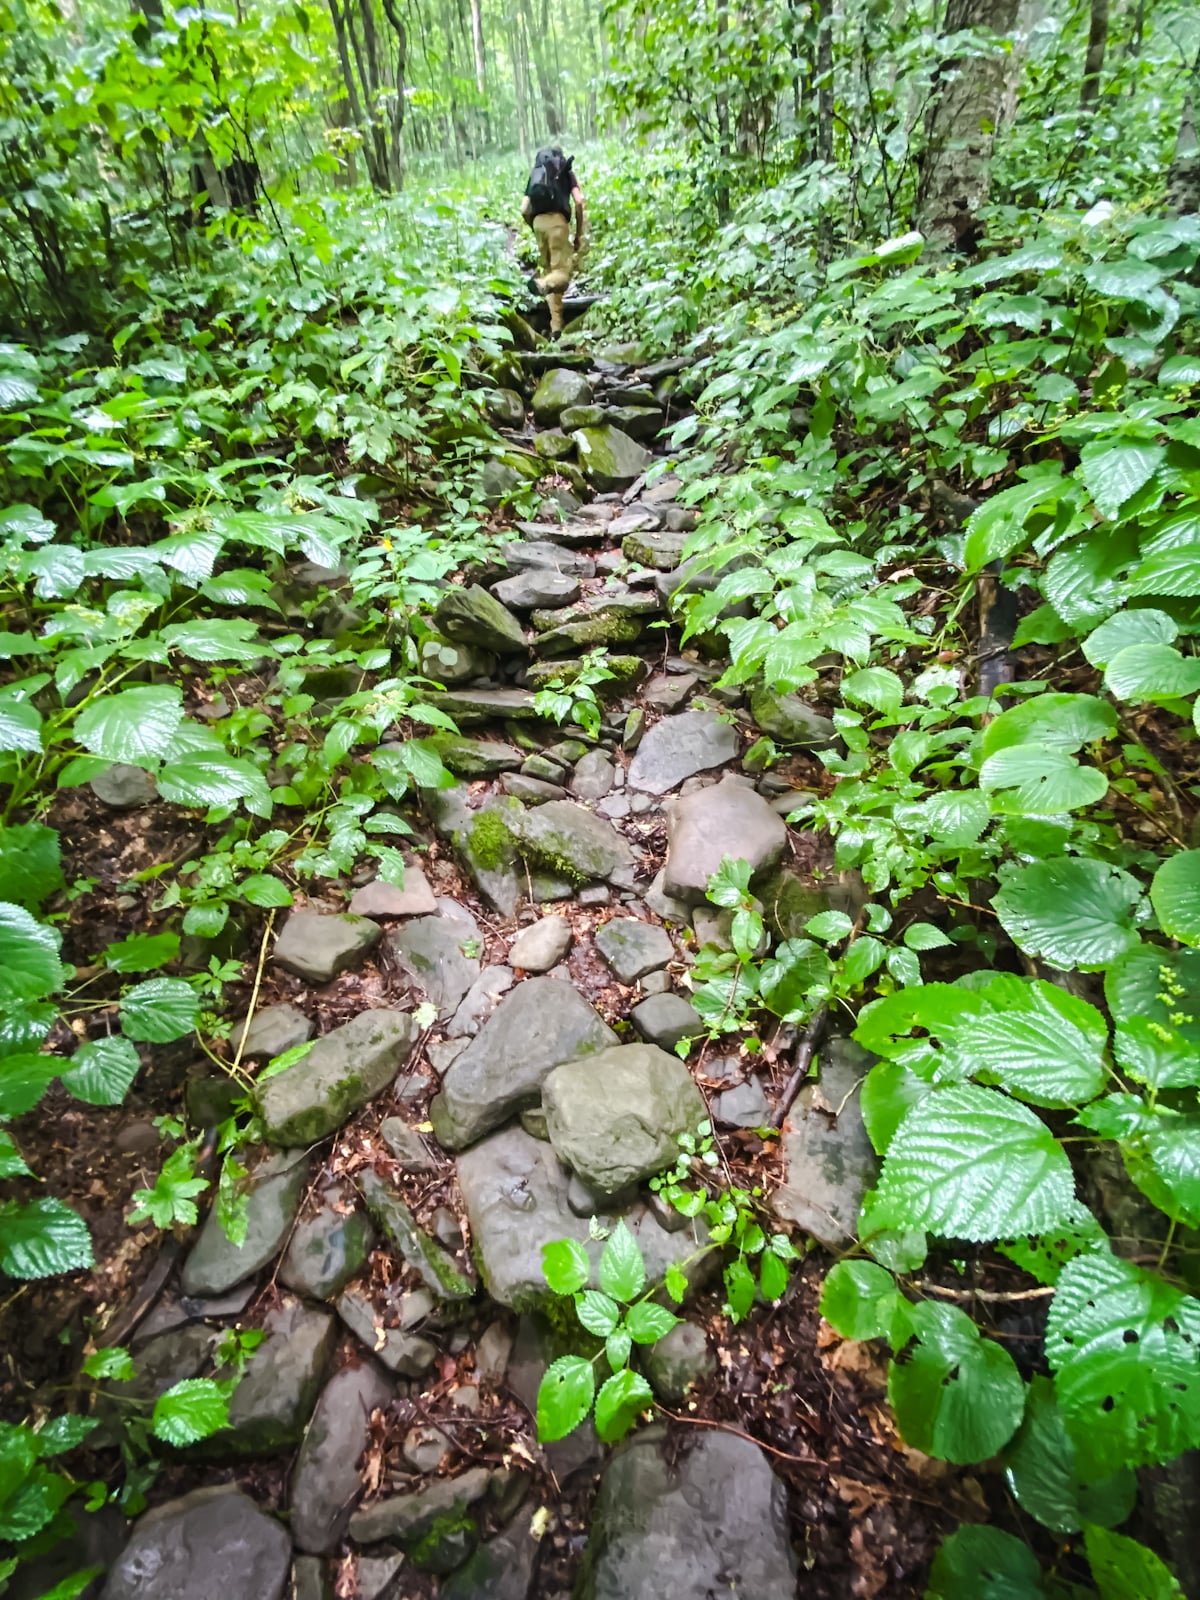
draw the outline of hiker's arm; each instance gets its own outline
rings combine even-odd
[[[528,224],[532,225],[532,206],[528,195],[524,195],[522,199],[520,209],[523,220]]]
[[[575,207],[575,232],[573,248],[577,253],[580,248],[583,236],[585,216],[585,204],[583,192],[577,183],[573,188],[571,197]]]

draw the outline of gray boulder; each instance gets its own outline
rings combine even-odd
[[[262,1057],[271,1059],[309,1040],[314,1032],[314,1024],[305,1014],[290,1004],[277,1004],[256,1012],[247,1023],[245,1019],[234,1026],[231,1041],[235,1049],[240,1048],[244,1057],[251,1058]]]
[[[534,441],[534,452],[544,458],[554,461],[566,459],[574,455],[575,451],[574,441],[559,428],[543,430],[536,435]]]
[[[519,768],[524,758],[524,754],[513,745],[494,739],[474,739],[444,732],[432,736],[430,740],[444,766],[456,775],[472,778],[487,777]],[[432,911],[432,906],[424,908]]]
[[[546,529],[546,537],[503,545],[497,552],[497,557],[513,574],[535,570],[549,570],[581,578],[593,578],[596,574],[596,563],[591,557],[572,552],[550,538],[551,530]]]
[[[634,866],[633,852],[622,836],[605,820],[571,801],[552,801],[531,810],[514,813],[508,823],[522,855],[575,883],[612,879],[613,875]]]
[[[658,434],[663,424],[663,412],[657,406],[651,407],[631,405],[606,407],[603,419],[637,441],[652,440]]]
[[[399,886],[379,877],[357,890],[350,903],[350,909],[353,914],[376,918],[384,917],[389,918],[429,914],[436,910],[436,900],[427,878],[420,867],[406,863],[403,884]]]
[[[421,1031],[410,1014],[382,1009],[364,1012],[318,1041],[304,1059],[258,1086],[256,1098],[266,1137],[273,1144],[311,1144],[334,1131],[391,1083]]]
[[[481,944],[478,927],[464,910],[458,917],[441,914],[414,919],[389,937],[390,946],[402,970],[417,983],[445,1019],[452,1015],[480,974],[481,966],[478,954]]]
[[[689,777],[722,765],[737,755],[737,737],[734,727],[711,711],[693,710],[662,719],[647,731],[640,742],[629,771],[628,780],[631,787],[652,794],[665,794]]]
[[[573,940],[572,929],[564,917],[550,915],[542,917],[519,934],[510,948],[508,958],[512,967],[534,974],[544,973],[557,966],[570,950]]]
[[[439,1600],[528,1600],[539,1545],[531,1530],[528,1516],[514,1519],[508,1527],[480,1546],[466,1563],[446,1579],[439,1587]]]
[[[346,914],[323,915],[309,912],[292,912],[276,942],[273,953],[274,962],[312,984],[327,984],[340,973],[355,965],[378,941],[381,929],[368,918]]]
[[[543,1083],[542,1098],[550,1141],[561,1160],[599,1197],[612,1196],[663,1169],[678,1156],[680,1134],[693,1133],[706,1116],[704,1101],[682,1061],[649,1044],[628,1044],[605,1050],[585,1061],[564,1064],[554,1069]]]
[[[576,767],[570,783],[571,792],[577,798],[586,802],[593,802],[604,798],[613,788],[616,776],[615,765],[602,750],[591,750],[581,758]]]
[[[622,552],[627,559],[637,565],[668,573],[673,572],[681,563],[686,542],[686,533],[682,530],[643,528],[624,535],[622,542]]]
[[[244,1455],[263,1455],[291,1449],[299,1443],[317,1401],[321,1381],[337,1338],[337,1321],[329,1311],[308,1308],[295,1300],[287,1301],[269,1314],[263,1326],[268,1338],[256,1349],[235,1389],[229,1407],[229,1426],[213,1437],[212,1448]]]
[[[574,986],[550,977],[537,977],[516,986],[443,1077],[442,1091],[431,1104],[430,1115],[438,1140],[448,1149],[463,1149],[525,1107],[537,1104],[544,1079],[555,1066],[599,1052],[619,1041]]]
[[[838,736],[834,723],[811,708],[795,693],[778,694],[764,687],[760,687],[751,694],[751,712],[759,727],[781,743],[816,750],[832,748],[837,742]]]
[[[476,1505],[487,1494],[493,1475],[486,1467],[474,1467],[457,1477],[438,1480],[412,1493],[387,1496],[356,1512],[350,1523],[350,1534],[356,1543],[370,1545],[386,1539],[408,1545],[430,1532],[438,1521]]]
[[[682,996],[672,993],[659,993],[642,1001],[631,1011],[631,1019],[644,1038],[665,1051],[672,1051],[682,1041],[696,1037],[705,1030],[703,1020],[697,1012]]]
[[[592,1287],[598,1287],[597,1270],[604,1239],[595,1235],[593,1218],[576,1216],[569,1204],[570,1177],[550,1145],[515,1125],[498,1132],[458,1157],[458,1175],[482,1279],[492,1298],[519,1311],[534,1311],[552,1302],[542,1271],[542,1246],[564,1237],[576,1240],[586,1249],[593,1266]],[[669,1231],[658,1222],[648,1205],[639,1201],[623,1212],[616,1209],[599,1218],[601,1234],[622,1216],[641,1247],[650,1286],[661,1285],[670,1264],[681,1265],[691,1284],[700,1283],[717,1264],[717,1249],[698,1254],[707,1239],[707,1225],[693,1218],[677,1231]]]
[[[425,1290],[403,1297],[399,1325],[385,1327],[370,1300],[364,1293],[351,1288],[341,1294],[336,1303],[337,1313],[343,1323],[384,1366],[404,1377],[420,1378],[431,1368],[438,1355],[437,1347],[429,1340],[409,1330],[428,1316],[435,1303]]]
[[[832,1251],[842,1251],[854,1242],[857,1220],[865,1195],[878,1176],[879,1160],[868,1136],[861,1112],[860,1083],[876,1058],[849,1039],[830,1039],[821,1050],[819,1076],[800,1091],[786,1122],[783,1135],[784,1182],[771,1199],[772,1208],[781,1218],[794,1223]]]
[[[512,389],[499,388],[485,392],[484,400],[485,406],[492,419],[502,426],[512,428],[521,428],[525,421],[525,404],[521,395]]]
[[[142,807],[155,801],[158,797],[156,784],[152,775],[138,767],[122,763],[114,763],[96,775],[88,784],[95,796],[111,809],[117,811],[126,811]]]
[[[597,930],[594,937],[596,948],[622,984],[631,985],[647,973],[666,966],[675,958],[675,952],[671,939],[663,927],[626,916],[613,918]]]
[[[549,567],[535,567],[499,581],[493,587],[493,593],[507,606],[517,611],[527,611],[545,607],[569,606],[578,600],[581,591],[578,577]]]
[[[642,1360],[645,1374],[657,1397],[667,1405],[677,1406],[685,1400],[689,1390],[715,1370],[716,1360],[709,1347],[704,1330],[696,1324],[685,1320],[680,1322],[654,1345],[644,1352]]]
[[[421,673],[434,682],[449,686],[468,682],[472,679],[489,675],[495,668],[495,657],[474,644],[451,639],[435,634],[429,634],[419,643],[418,660]]]
[[[294,1543],[302,1551],[321,1555],[337,1547],[349,1523],[353,1504],[363,1485],[358,1463],[368,1442],[370,1412],[389,1406],[394,1392],[378,1368],[369,1362],[359,1367],[344,1367],[332,1377],[322,1393],[300,1449],[292,1479],[291,1530]],[[196,1600],[217,1595],[226,1600],[225,1590],[199,1589]]]
[[[539,715],[534,705],[534,695],[527,690],[515,688],[491,689],[463,689],[430,692],[428,699],[430,704],[443,711],[460,723],[500,720],[528,721],[537,719]]]
[[[484,969],[458,1007],[446,1030],[449,1039],[473,1037],[492,1014],[503,996],[510,991],[516,980],[509,966],[495,965]]]
[[[316,1299],[332,1299],[364,1267],[374,1241],[374,1230],[365,1212],[355,1208],[353,1191],[334,1185],[324,1193],[319,1210],[313,1216],[298,1223],[293,1232],[280,1268],[280,1280],[295,1292]]]
[[[591,385],[581,373],[565,368],[555,368],[544,373],[535,389],[531,403],[536,423],[543,428],[556,427],[564,410],[570,407],[590,404],[592,399]]]
[[[604,1474],[593,1510],[588,1546],[575,1593],[577,1600],[659,1600],[667,1573],[672,1595],[695,1597],[737,1594],[738,1600],[790,1600],[796,1591],[796,1561],[789,1541],[786,1489],[770,1468],[765,1454],[749,1440],[721,1431],[703,1431],[673,1470],[661,1455],[666,1430],[654,1426],[640,1431],[616,1450]]]
[[[669,896],[694,905],[705,900],[709,879],[720,867],[724,857],[749,862],[754,877],[778,865],[787,844],[787,826],[757,791],[727,777],[721,782],[675,800],[668,809],[668,852],[664,869],[664,890]]]
[[[242,1245],[231,1244],[219,1222],[215,1209],[210,1212],[184,1264],[180,1282],[184,1295],[220,1296],[254,1274],[272,1260],[288,1235],[301,1201],[309,1167],[307,1151],[300,1149],[281,1150],[258,1162],[251,1173],[247,1201],[246,1234]],[[286,1073],[269,1082],[280,1082]]]
[[[606,419],[605,406],[589,404],[569,407],[563,412],[560,418],[561,427],[570,433],[581,428],[597,428],[602,426]]]
[[[647,469],[653,460],[651,453],[642,445],[618,428],[608,424],[574,430],[572,436],[576,444],[578,460],[590,482],[601,492],[620,491],[630,487]]]
[[[443,595],[434,614],[437,625],[452,639],[502,655],[520,654],[525,651],[526,641],[519,620],[498,600],[477,584],[463,587],[451,586]]]
[[[133,1534],[108,1575],[101,1600],[213,1600],[282,1600],[291,1565],[291,1542],[286,1531],[234,1485],[201,1488],[146,1513],[135,1525]]]
[[[475,1291],[475,1284],[460,1271],[451,1255],[425,1233],[417,1223],[411,1211],[394,1190],[369,1167],[358,1173],[358,1185],[374,1220],[434,1295],[441,1300],[457,1301],[471,1298]]]

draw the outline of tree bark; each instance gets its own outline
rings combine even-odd
[[[1168,208],[1177,213],[1190,213],[1200,210],[1200,139],[1197,134],[1195,115],[1195,94],[1189,93],[1185,102],[1168,181]]]
[[[364,111],[350,56],[350,41],[348,35],[346,15],[342,10],[338,0],[329,0],[329,7],[334,27],[337,50],[353,123],[360,135],[362,152],[372,187],[381,192],[386,190],[385,174],[376,170],[371,132]]]
[[[486,76],[484,50],[484,40],[482,20],[481,0],[470,0],[472,34],[477,90],[482,100],[486,93]]]
[[[390,122],[389,168],[394,171],[393,186],[397,192],[403,186],[404,168],[404,147],[403,138],[408,41],[406,28],[396,9],[395,0],[383,0],[384,12],[396,38],[396,51],[394,71],[394,101]]]
[[[917,210],[918,226],[933,247],[972,250],[977,242],[978,212],[988,193],[993,140],[1009,89],[1010,56],[998,50],[986,54],[959,57],[945,62],[939,70],[926,123],[926,145],[920,159]],[[1015,30],[1019,0],[948,0],[942,35],[947,38],[967,29],[986,29],[1003,38]]]
[[[1109,0],[1091,0],[1089,33],[1084,71],[1080,92],[1080,107],[1085,110],[1094,104],[1099,92],[1107,45],[1109,16]]]

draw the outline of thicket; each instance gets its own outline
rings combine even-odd
[[[264,942],[295,885],[373,860],[397,876],[405,796],[444,779],[416,648],[434,585],[488,540],[481,467],[499,448],[485,397],[510,342],[503,309],[520,278],[501,229],[521,180],[519,159],[502,157],[447,189],[393,196],[407,153],[534,140],[535,82],[549,132],[575,116],[625,118],[626,138],[580,157],[597,244],[590,265],[599,331],[697,358],[671,456],[702,519],[690,545],[721,577],[681,605],[685,637],[724,635],[730,684],[803,693],[832,707],[842,741],[827,791],[793,822],[833,836],[837,867],[861,871],[871,898],[856,919],[828,913],[763,955],[763,913],[732,864],[712,896],[742,918],[732,952],[702,954],[696,1002],[715,1033],[753,1040],[765,1012],[809,1034],[832,1016],[878,1057],[861,1091],[882,1174],[860,1222],[861,1250],[831,1269],[821,1304],[838,1332],[890,1344],[890,1397],[906,1440],[956,1464],[1001,1457],[1015,1502],[1053,1535],[1045,1571],[1025,1543],[997,1529],[965,1528],[937,1556],[930,1593],[1090,1593],[1114,1597],[1182,1592],[1157,1555],[1114,1530],[1134,1515],[1138,1470],[1171,1466],[1200,1444],[1200,851],[1194,834],[1200,597],[1196,155],[1188,108],[1200,47],[1194,12],[1170,5],[1050,7],[1019,30],[1015,5],[951,2],[938,33],[915,8],[855,0],[842,10],[623,6],[577,23],[609,75],[551,65],[567,19],[544,31],[518,8],[490,89],[475,46],[452,16],[266,5],[240,20],[201,10],[90,11],[70,29],[53,8],[7,0],[0,21],[0,449],[0,652],[9,669],[0,692],[0,1119],[33,1113],[54,1080],[88,1104],[119,1104],[151,1047],[195,1034],[246,1091],[220,1142],[216,1205],[237,1236],[241,1146],[255,1136],[253,1098],[221,1006],[236,929]],[[205,822],[204,854],[159,876],[162,931],[90,951],[85,976],[61,959],[61,927],[93,886],[64,876],[55,797],[119,764],[138,768]],[[31,1553],[53,1536],[76,1483],[48,1462],[82,1441],[93,1419],[73,1413],[6,1425],[0,1438],[0,1537]],[[80,1217],[37,1189],[12,1135],[0,1133],[0,1270],[25,1279],[89,1266],[92,1246]],[[1020,1361],[928,1286],[924,1269],[994,1251],[1023,1269],[1047,1315],[1041,1347]],[[734,1243],[726,1287],[733,1315],[784,1289],[787,1256],[754,1221],[754,1198],[700,1192],[698,1147],[665,1180],[675,1203],[715,1206]],[[588,1299],[582,1325],[614,1345],[605,1426],[619,1432],[640,1410],[628,1345],[667,1328],[614,1248],[607,1305]],[[166,1127],[176,1147],[130,1217],[168,1227],[196,1219],[198,1130]],[[142,1424],[177,1446],[221,1426],[227,1386],[202,1380]],[[91,1380],[127,1377],[126,1357],[99,1352]],[[551,1286],[574,1293],[574,1261],[548,1262]],[[183,940],[208,942],[199,971],[180,969]],[[133,1508],[145,1486],[140,1466],[122,1491]]]

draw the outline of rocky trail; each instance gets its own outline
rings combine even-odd
[[[690,999],[697,946],[728,943],[730,915],[705,901],[706,884],[726,856],[747,861],[771,931],[789,938],[819,909],[857,910],[862,886],[834,878],[784,819],[825,774],[811,752],[834,739],[833,723],[795,696],[743,698],[714,684],[721,670],[668,622],[672,595],[716,582],[682,552],[697,516],[655,454],[681,363],[637,368],[620,349],[592,357],[531,342],[489,402],[513,448],[488,468],[494,495],[542,474],[542,510],[510,542],[445,588],[421,662],[461,732],[433,737],[456,786],[424,791],[402,888],[363,873],[342,898],[300,901],[264,933],[253,1004],[226,1047],[251,1069],[315,1038],[306,1056],[258,1087],[266,1147],[252,1162],[247,1241],[235,1248],[210,1214],[163,1285],[114,1322],[135,1354],[137,1378],[107,1386],[105,1405],[211,1372],[214,1347],[230,1327],[266,1330],[233,1398],[228,1430],[171,1463],[133,1529],[107,1514],[85,1530],[89,1553],[112,1563],[105,1600],[529,1599],[900,1594],[971,1482],[899,1445],[880,1401],[879,1372],[820,1329],[815,1300],[826,1253],[845,1248],[876,1166],[855,1095],[867,1057],[847,1039],[831,1038],[793,1105],[783,1103],[800,1040],[785,1024],[754,1055],[722,1053]],[[681,1264],[691,1287],[682,1323],[641,1359],[662,1411],[609,1451],[588,1424],[558,1443],[539,1447],[533,1415],[541,1372],[570,1342],[542,1278],[542,1246],[573,1238],[596,1263],[618,1218],[634,1232],[654,1283]],[[646,1186],[703,1119],[712,1120],[726,1171],[762,1194],[777,1227],[817,1254],[797,1267],[785,1296],[736,1327],[721,1313],[720,1250]],[[534,697],[549,684],[568,692],[598,648],[607,651],[597,728],[547,722]],[[192,1122],[211,1126],[239,1090],[206,1063],[185,1085]],[[741,758],[765,730],[785,754],[766,773]]]

